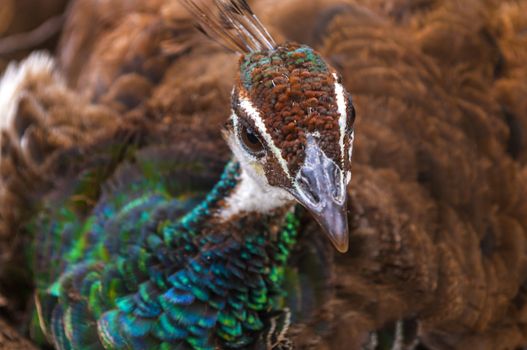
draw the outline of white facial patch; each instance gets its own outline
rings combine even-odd
[[[346,126],[347,116],[347,112],[345,95],[343,86],[338,82],[338,77],[336,73],[332,73],[335,79],[335,95],[336,95],[338,111],[340,116],[339,119],[339,129],[340,133],[339,144],[341,150],[342,160],[342,167],[344,168],[345,147],[344,143],[344,139],[347,125]]]
[[[257,181],[253,178],[246,169],[242,165],[241,177],[238,185],[233,191],[225,200],[226,207],[217,214],[225,221],[242,212],[254,212],[265,213],[277,208],[294,203],[293,197],[286,191],[278,187],[271,186],[268,184]]]
[[[350,139],[348,153],[348,158],[351,162],[351,160],[353,152],[354,131],[352,131],[350,135]],[[349,183],[351,179],[351,175],[352,175],[350,170],[349,169],[346,173],[346,184],[348,184]]]
[[[282,155],[280,150],[276,146],[271,136],[267,131],[267,129],[258,111],[254,106],[250,100],[245,97],[240,95],[239,98],[240,106],[251,119],[254,123],[260,134],[264,139],[267,145],[271,151],[278,161],[280,165],[287,177],[291,180],[291,176],[286,162]]]

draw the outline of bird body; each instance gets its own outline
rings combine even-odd
[[[75,333],[64,325],[75,324],[85,343],[103,346],[95,317],[77,306],[81,299],[68,300],[67,289],[77,299],[79,285],[63,283],[60,276],[76,276],[97,287],[97,273],[68,270],[78,264],[116,265],[116,260],[142,261],[136,247],[150,247],[141,232],[137,243],[114,225],[121,221],[124,232],[157,220],[151,217],[141,219],[138,212],[158,213],[157,206],[174,205],[169,221],[177,226],[208,195],[230,159],[240,166],[235,184],[211,222],[218,229],[249,215],[255,219],[277,214],[273,232],[281,232],[296,202],[304,205],[311,217],[296,206],[297,234],[285,268],[280,306],[259,312],[262,331],[246,332],[255,346],[285,348],[289,337],[297,348],[338,349],[430,348],[435,349],[509,349],[525,346],[526,279],[525,128],[525,0],[482,1],[428,0],[421,1],[301,0],[251,2],[273,34],[238,32],[229,20],[261,28],[243,5],[196,10],[190,22],[174,1],[107,1],[76,0],[67,14],[57,67],[64,73],[64,80],[33,74],[17,93],[21,98],[8,134],[3,131],[0,164],[0,246],[5,253],[0,264],[0,292],[11,301],[7,310],[25,310],[28,299],[18,291],[32,292],[31,286],[20,282],[37,280],[43,328],[52,344],[54,331],[66,346]],[[320,231],[326,230],[335,245],[344,251],[343,231],[329,226],[314,195],[333,199],[335,217],[339,219],[339,190],[346,187],[351,250],[337,255]],[[353,180],[347,185],[353,133],[353,107],[346,89],[351,90],[360,116],[353,154]],[[190,31],[197,17],[215,19],[204,23],[198,19],[205,32],[222,45],[242,55],[238,58]],[[125,338],[153,328],[150,322],[124,326],[127,316],[122,316],[122,326],[109,333]],[[32,245],[34,276],[19,273],[30,269],[21,251]],[[210,342],[226,348],[225,338],[211,331]],[[112,237],[132,242],[130,251],[116,247]],[[83,332],[79,320],[91,320],[95,333]],[[57,226],[69,222],[79,240]],[[318,186],[330,178],[343,180],[338,186]],[[203,231],[192,244],[198,248],[209,232]],[[106,204],[118,216],[99,216]],[[60,308],[74,305],[83,312],[66,313]],[[230,247],[246,238],[226,236]],[[149,337],[132,337],[137,347]],[[334,118],[311,118],[326,111]],[[198,255],[188,255],[186,261],[200,261]],[[128,295],[140,293],[135,287],[122,293]],[[131,275],[145,276],[138,267]],[[112,247],[113,258],[109,258],[106,246]],[[54,306],[56,329],[51,328]],[[177,346],[191,346],[184,338]],[[134,193],[132,183],[143,183]],[[27,320],[11,318],[20,325]],[[123,203],[113,204],[121,194]]]
[[[131,161],[123,161],[108,179],[99,181],[94,173],[109,165],[104,162],[82,172],[45,202],[29,229],[33,234],[33,268],[36,278],[36,305],[39,326],[47,340],[58,349],[238,349],[247,347],[269,349],[287,346],[286,332],[291,321],[285,300],[284,279],[290,253],[295,244],[299,222],[293,211],[296,202],[313,214],[338,250],[346,251],[348,245],[346,187],[351,178],[350,166],[354,116],[351,98],[342,86],[337,72],[309,47],[292,43],[276,44],[254,16],[245,1],[216,1],[217,10],[239,30],[236,37],[218,24],[215,15],[199,2],[186,2],[204,27],[222,36],[225,46],[238,49],[241,54],[237,82],[232,91],[231,115],[222,132],[233,154],[233,159],[225,165],[223,175],[209,188],[199,181],[198,170],[190,171],[193,161],[173,153],[171,167],[158,155],[140,160],[136,150],[126,146],[105,150],[110,159],[119,157],[120,151],[129,154]],[[184,168],[194,179],[185,182]],[[92,185],[102,189],[94,197]]]

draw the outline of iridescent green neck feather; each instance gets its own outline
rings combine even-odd
[[[237,185],[240,175],[239,165],[230,162],[215,187],[199,202],[194,196],[170,194],[160,182],[145,175],[103,197],[90,216],[81,222],[76,214],[64,207],[43,215],[37,225],[35,271],[39,279],[37,296],[40,324],[45,334],[57,349],[189,349],[242,348],[261,341],[271,314],[282,309],[284,293],[281,286],[288,257],[295,242],[298,221],[286,206],[267,214],[242,213],[234,220],[219,224],[216,214],[224,199]]]

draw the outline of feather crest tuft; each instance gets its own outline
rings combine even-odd
[[[230,50],[244,54],[257,51],[271,50],[276,47],[275,41],[250,8],[246,0],[179,0],[198,21],[198,28],[207,35],[221,44]]]

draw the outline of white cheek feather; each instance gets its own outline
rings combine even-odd
[[[348,158],[351,162],[353,150],[354,132],[353,130],[350,136],[350,140],[348,152]],[[346,184],[348,184],[350,182],[351,178],[351,171],[347,171],[346,176]]]
[[[228,220],[233,216],[243,212],[256,212],[265,213],[277,208],[293,203],[293,197],[283,189],[276,187],[262,185],[250,176],[249,173],[242,168],[240,182],[229,197],[226,198],[226,207],[218,214],[224,221]]]
[[[264,139],[267,145],[278,161],[282,169],[289,179],[291,179],[291,175],[286,162],[282,155],[280,150],[276,146],[272,138],[268,132],[264,123],[257,109],[253,105],[250,100],[243,96],[239,96],[240,106],[254,122],[259,132]]]
[[[339,145],[341,150],[342,158],[342,166],[344,166],[344,162],[345,150],[344,140],[346,129],[347,112],[346,111],[346,103],[343,86],[337,82],[338,78],[337,74],[333,73],[335,80],[335,93],[337,101],[338,111],[340,116],[339,119],[339,126],[340,132]]]
[[[350,136],[350,140],[348,152],[348,159],[351,160],[353,152],[354,133],[354,131],[353,130]]]

